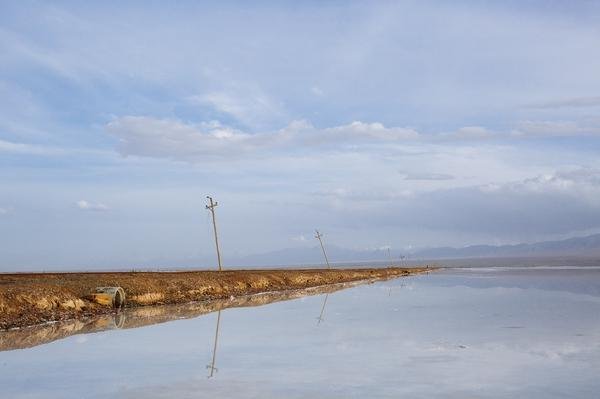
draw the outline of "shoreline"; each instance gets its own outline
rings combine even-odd
[[[110,330],[120,330],[131,329],[185,319],[190,319],[231,308],[241,308],[261,306],[277,302],[292,300],[309,296],[328,294],[349,288],[384,280],[380,279],[370,279],[305,288],[266,292],[228,298],[177,304],[158,305],[134,307],[114,311],[110,313],[58,321],[51,321],[40,324],[22,327],[17,327],[7,330],[0,330],[0,352],[27,348],[42,345],[74,335],[95,333]]]
[[[366,280],[382,280],[426,272],[435,268],[423,268],[389,267],[384,268],[328,269],[275,269],[253,270],[156,272],[94,272],[72,273],[22,273],[0,274],[0,331],[38,325],[45,323],[88,318],[116,312],[113,307],[94,302],[90,297],[97,287],[121,287],[126,292],[125,308],[134,308],[148,306],[190,303],[317,287]]]

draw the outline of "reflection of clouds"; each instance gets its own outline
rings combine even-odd
[[[575,360],[581,356],[586,357],[591,353],[595,352],[600,354],[600,345],[587,342],[582,345],[578,345],[574,343],[565,343],[561,345],[554,345],[551,347],[534,345],[529,349],[528,353],[534,356],[538,356],[551,359],[561,359],[565,361]]]
[[[469,397],[476,393],[478,397],[499,397],[529,393],[528,397],[544,397],[554,375],[560,382],[565,376],[564,370],[569,359],[540,357],[539,349],[545,349],[550,356],[560,353],[561,357],[576,350],[589,352],[590,347],[567,345],[554,351],[548,351],[555,345],[541,342],[529,351],[520,348],[498,343],[462,348],[454,342],[425,342],[418,340],[407,341],[393,347],[388,340],[376,346],[383,352],[370,353],[372,346],[365,347],[357,346],[355,341],[341,342],[333,347],[338,356],[332,356],[332,350],[321,348],[321,354],[316,356],[321,365],[316,370],[304,364],[292,365],[286,364],[286,372],[281,381],[270,379],[249,369],[229,379],[221,385],[207,385],[193,379],[183,381],[170,386],[170,396],[155,393],[155,389],[145,389],[130,391],[131,397],[161,398],[165,397],[192,397],[192,392],[202,392],[213,397],[287,397],[291,398],[318,397],[344,397],[363,394],[367,397],[384,397],[386,392],[393,396],[400,394],[433,397]],[[600,353],[597,346],[587,360],[597,365]],[[594,384],[593,369],[587,371],[587,384]],[[251,390],[236,391],[233,387],[250,386]],[[481,389],[490,394],[481,396]],[[571,392],[577,392],[576,386],[571,388]]]
[[[457,356],[445,355],[422,355],[418,356],[413,356],[409,357],[409,360],[414,363],[447,363],[455,361],[459,359]]]
[[[589,295],[600,297],[600,267],[590,266],[579,267],[575,266],[550,266],[516,267],[481,267],[453,268],[445,270],[444,274],[448,276],[447,285],[458,284],[474,288],[517,288],[528,289],[535,288],[545,291],[564,291],[579,295]]]

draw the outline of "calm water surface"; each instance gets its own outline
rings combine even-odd
[[[596,268],[486,268],[445,270],[436,273],[360,286],[326,295],[314,296],[252,308],[234,308],[188,320],[181,320],[134,329],[109,331],[72,337],[28,349],[0,352],[0,398],[231,398],[346,398],[350,397],[461,398],[596,398],[600,389],[600,269]],[[215,340],[218,319],[219,327],[215,353]]]

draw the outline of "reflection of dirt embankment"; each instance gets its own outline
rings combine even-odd
[[[231,307],[247,307],[258,306],[280,301],[295,299],[303,296],[330,293],[345,288],[363,283],[359,282],[343,283],[297,290],[291,290],[279,292],[270,292],[238,297],[175,305],[151,306],[125,309],[117,313],[102,315],[82,320],[70,320],[48,324],[38,325],[15,330],[0,331],[0,351],[26,348],[47,343],[73,335],[97,332],[114,329],[123,329],[134,328],[181,319],[191,318]]]
[[[84,318],[113,312],[110,306],[102,305],[91,300],[91,295],[100,287],[121,287],[126,298],[126,307],[133,307],[185,303],[244,296],[264,292],[297,289],[369,279],[391,278],[420,272],[425,269],[384,268],[376,269],[245,270],[172,272],[57,273],[21,274],[0,274],[0,330],[5,330],[55,321]]]

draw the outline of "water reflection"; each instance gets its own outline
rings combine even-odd
[[[394,285],[390,285],[389,287],[388,296],[391,296],[393,288],[402,289],[407,286],[406,285],[405,283],[399,283],[401,284]],[[426,274],[430,273],[429,272],[429,271],[425,273]]]
[[[329,294],[326,294],[324,298],[324,299],[319,316],[317,318],[317,325],[318,325],[325,320],[324,319],[323,317]]]
[[[116,330],[98,334],[82,335],[33,349],[0,353],[0,396],[15,399],[38,397],[67,399],[86,398],[152,399],[209,397],[214,398],[310,398],[314,397],[441,398],[594,398],[600,390],[600,296],[593,294],[600,285],[600,271],[573,271],[566,273],[551,270],[525,274],[488,271],[447,271],[358,287],[321,296],[310,296],[260,307],[223,309],[214,308],[215,317],[203,317],[160,324],[145,328]],[[321,309],[320,319],[335,321],[315,327],[314,320]]]
[[[210,371],[208,378],[212,378],[214,374],[214,372],[219,370],[215,367],[216,356],[218,344],[219,332],[220,323],[221,315],[221,310],[219,310],[217,315],[217,319],[215,332],[213,349],[212,354],[212,359],[211,364],[210,364],[206,366]]]

